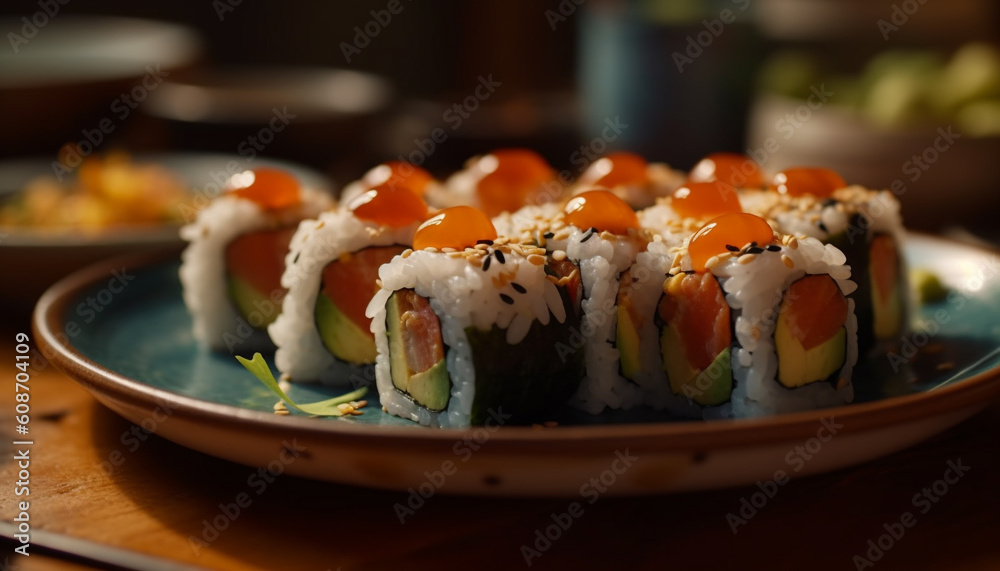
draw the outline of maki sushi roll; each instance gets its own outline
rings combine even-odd
[[[906,332],[907,296],[906,274],[901,251],[903,231],[898,200],[889,191],[872,191],[859,186],[848,186],[837,173],[829,169],[814,167],[790,168],[777,174],[767,191],[741,192],[741,199],[746,210],[768,218],[779,232],[801,236],[810,236],[843,250],[858,288],[854,294],[859,324],[859,343],[861,354],[867,354],[874,347],[896,340]]]
[[[855,288],[841,252],[814,239],[775,234],[766,221],[749,213],[731,213],[713,219],[675,251],[676,264],[668,271],[652,320],[656,328],[669,411],[683,417],[747,417],[806,410],[851,402],[853,398],[852,372],[857,360],[857,325],[853,300],[848,297]]]
[[[412,245],[415,229],[429,216],[428,207],[416,190],[403,183],[395,184],[383,183],[358,195],[343,208],[322,213],[317,219],[302,222],[291,241],[282,282],[288,293],[282,313],[268,330],[277,347],[275,361],[278,369],[293,381],[318,381],[330,385],[365,384],[375,378],[371,368],[376,358],[376,345],[365,310],[377,290],[378,269]]]
[[[653,205],[657,198],[667,196],[680,186],[685,180],[684,174],[660,163],[648,163],[645,158],[634,153],[622,151],[609,154],[593,162],[582,174],[574,186],[573,195],[598,186],[610,190],[634,209],[638,210]]]
[[[488,154],[471,158],[462,170],[449,177],[441,187],[431,188],[427,198],[430,205],[440,208],[462,205],[476,206],[492,218],[504,212],[514,212],[526,205],[535,205],[559,201],[565,192],[565,187],[559,180],[555,171],[542,156],[528,149],[511,148],[496,150]]]
[[[571,403],[574,407],[595,415],[606,408],[629,409],[641,403],[641,393],[636,384],[620,374],[620,358],[622,350],[616,337],[618,312],[617,301],[622,275],[634,262],[638,253],[646,248],[650,235],[641,229],[636,213],[623,201],[608,190],[596,189],[579,193],[565,204],[559,216],[547,223],[532,226],[533,239],[548,251],[555,260],[566,260],[579,269],[582,288],[582,318],[579,332],[563,343],[560,349],[561,354],[581,352],[585,355],[586,372],[578,390]]]
[[[519,244],[498,236],[488,217],[476,208],[461,206],[446,209],[426,221],[416,232],[413,249],[405,251],[379,270],[381,288],[367,309],[378,350],[376,377],[381,402],[389,413],[430,426],[457,427],[482,424],[491,416],[519,423],[546,420],[574,393],[582,375],[583,357],[581,352],[556,358],[556,346],[580,325],[571,276],[560,275],[561,269],[537,246]]]
[[[261,168],[234,175],[226,192],[198,213],[196,220],[180,229],[181,237],[190,243],[182,254],[180,275],[185,303],[193,319],[193,334],[200,343],[217,350],[248,352],[274,349],[265,329],[279,316],[286,289],[280,284],[289,243],[300,221],[314,217],[333,203],[326,194],[301,187],[293,175],[277,169]]]

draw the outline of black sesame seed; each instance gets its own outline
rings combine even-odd
[[[503,254],[500,250],[494,250],[494,253],[499,263],[504,264],[505,262],[505,258]]]
[[[483,272],[488,271],[492,259],[490,256],[486,256],[484,260],[482,267]]]
[[[828,232],[828,230],[826,226],[823,222],[819,222],[818,224],[818,228],[823,232]]]
[[[821,203],[822,207],[829,207],[834,206],[838,204],[838,200],[833,198],[828,198]]]
[[[777,245],[772,244],[772,245],[767,246],[767,251],[773,252],[777,252],[781,251],[781,247]]]
[[[501,300],[505,303],[509,305],[513,305],[515,303],[514,302],[513,298],[505,294],[501,293],[500,296]]]
[[[590,239],[595,233],[595,229],[592,228],[587,232],[581,240],[580,243],[584,243]]]
[[[554,233],[550,231],[551,232],[545,232],[542,236],[546,239],[550,239],[554,237]]]
[[[759,246],[758,245],[756,241],[752,241],[750,244],[750,246],[751,248]]]
[[[482,240],[477,240],[476,243],[477,244],[493,245],[493,241],[489,239],[484,239]]]
[[[511,285],[514,290],[521,294],[525,294],[527,290],[521,285],[515,282],[511,282]]]
[[[301,255],[301,252],[300,252],[296,254],[293,260],[293,263],[297,263],[298,262]]]
[[[726,249],[731,252],[737,252],[741,249],[740,248],[732,245],[726,244]]]
[[[764,249],[763,249],[759,247],[752,247],[747,250],[747,253],[752,254],[760,254],[764,252]]]

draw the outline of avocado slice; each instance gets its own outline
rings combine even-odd
[[[834,380],[844,364],[846,356],[846,330],[842,328],[830,339],[808,350],[792,335],[782,313],[778,320],[775,332],[775,343],[778,361],[777,380],[787,388],[797,388],[813,382]]]
[[[436,319],[426,299],[419,296],[412,290],[400,290],[393,293],[386,303],[386,329],[389,347],[390,374],[394,387],[407,395],[419,405],[437,413],[447,408],[451,392],[451,381],[446,365],[439,323],[429,329],[408,329],[418,321],[413,318],[413,311],[420,312],[424,319]],[[413,355],[418,353],[415,343],[427,343],[434,362],[429,364],[414,362]],[[438,338],[429,340],[427,333]]]
[[[406,391],[415,402],[431,411],[438,412],[446,409],[450,400],[451,384],[445,361],[441,359],[428,370],[412,374],[408,379]]]
[[[632,320],[631,313],[627,305],[619,304],[617,310],[617,323],[616,344],[620,357],[620,369],[623,377],[633,380],[641,368],[639,343],[639,337],[635,325]]]
[[[280,302],[274,305],[271,300],[245,281],[231,274],[227,277],[227,292],[237,311],[254,329],[265,330],[267,326],[274,322],[281,311]],[[264,311],[259,308],[273,307],[272,311]],[[250,318],[260,316],[259,320]]]
[[[617,296],[616,347],[619,352],[619,366],[622,376],[632,381],[641,370],[640,345],[638,330],[642,323],[641,316],[634,316],[632,301],[634,281],[630,270],[626,270],[620,276]]]
[[[675,324],[666,324],[662,329],[660,340],[661,351],[664,361],[663,367],[667,374],[671,390],[674,394],[686,396],[696,403],[703,406],[718,406],[730,400],[733,387],[733,382],[730,357],[731,348],[727,347],[718,353],[712,363],[704,371],[699,371],[690,365],[685,356],[681,336]]]
[[[369,332],[363,330],[339,310],[335,304],[324,294],[321,287],[315,307],[315,320],[318,331],[324,345],[336,358],[349,363],[361,365],[375,363],[377,352],[373,335]]]

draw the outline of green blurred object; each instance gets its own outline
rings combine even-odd
[[[896,49],[884,51],[873,56],[857,76],[831,74],[816,56],[802,51],[788,50],[775,53],[763,65],[758,75],[758,85],[761,90],[799,99],[808,99],[812,86],[824,85],[835,94],[833,102],[839,107],[855,111],[873,125],[888,129],[907,128],[933,122],[953,122],[958,124],[961,131],[977,138],[1000,135],[1000,50],[989,44],[976,42],[966,44],[947,59],[937,51]]]
[[[817,59],[806,53],[797,51],[782,51],[774,54],[763,64],[758,77],[758,85],[763,89],[779,94],[794,98],[805,99],[810,93],[810,86],[819,80],[821,73],[821,66]]]

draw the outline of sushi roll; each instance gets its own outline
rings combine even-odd
[[[213,349],[237,352],[270,351],[273,347],[265,328],[279,316],[286,290],[280,283],[289,242],[300,221],[314,217],[333,203],[325,193],[301,187],[295,177],[284,171],[262,168],[234,175],[226,192],[198,213],[196,220],[180,229],[181,237],[189,243],[182,255],[180,274],[184,300],[193,320],[193,335],[199,342]]]
[[[642,156],[628,152],[615,152],[607,155],[593,162],[581,175],[574,186],[572,195],[597,187],[607,188],[633,208],[637,210],[653,205],[657,198],[668,196],[685,181],[684,173],[674,170],[662,163],[648,163]]]
[[[274,360],[279,370],[295,382],[319,381],[331,385],[364,385],[374,380],[373,366],[376,359],[376,347],[366,309],[376,291],[379,268],[412,245],[415,229],[429,216],[428,208],[416,189],[386,181],[357,196],[343,208],[322,213],[317,219],[302,222],[292,239],[281,284],[288,290],[283,312],[268,330],[277,348]]]
[[[658,394],[670,412],[680,417],[739,418],[805,410],[852,402],[853,398],[852,372],[857,360],[857,325],[853,300],[848,297],[855,288],[842,252],[815,239],[776,234],[764,219],[748,213],[731,213],[713,219],[675,251],[676,264],[669,269],[653,314],[662,372],[649,370],[668,390]],[[653,331],[647,324],[645,335]]]
[[[560,354],[582,352],[585,358],[586,373],[571,403],[578,409],[596,415],[606,408],[629,409],[641,403],[641,393],[634,383],[620,374],[620,348],[616,348],[617,299],[622,273],[632,266],[638,253],[645,248],[650,235],[641,228],[636,214],[627,204],[610,191],[603,189],[593,189],[578,194],[566,203],[554,217],[544,219],[551,207],[528,207],[529,214],[521,211],[510,218],[515,222],[514,235],[540,245],[554,258],[579,269],[583,296],[581,305],[583,313],[579,332],[560,346]]]
[[[445,209],[425,222],[416,232],[413,249],[405,251],[379,270],[381,286],[367,310],[378,351],[376,377],[380,400],[388,413],[431,426],[458,427],[483,424],[489,417],[517,423],[547,420],[574,392],[583,373],[582,352],[557,356],[557,345],[579,327],[578,292],[574,292],[574,275],[560,275],[561,270],[540,247],[519,244],[498,236],[488,217],[476,208],[462,206]]]
[[[906,332],[907,294],[906,274],[901,249],[903,233],[899,201],[888,191],[872,191],[856,185],[848,186],[836,172],[825,168],[804,167],[788,169],[776,174],[769,190],[741,192],[741,200],[745,209],[769,219],[779,232],[801,236],[810,236],[843,250],[858,288],[853,295],[857,308],[860,352],[865,355],[875,348],[896,340]]]
[[[466,164],[464,169],[454,174],[446,180],[443,186],[430,189],[427,199],[432,206],[440,208],[462,205],[476,206],[492,218],[504,212],[514,212],[526,205],[535,205],[562,200],[566,188],[557,177],[556,171],[539,154],[527,149],[513,148],[496,150],[488,154],[471,158]]]

